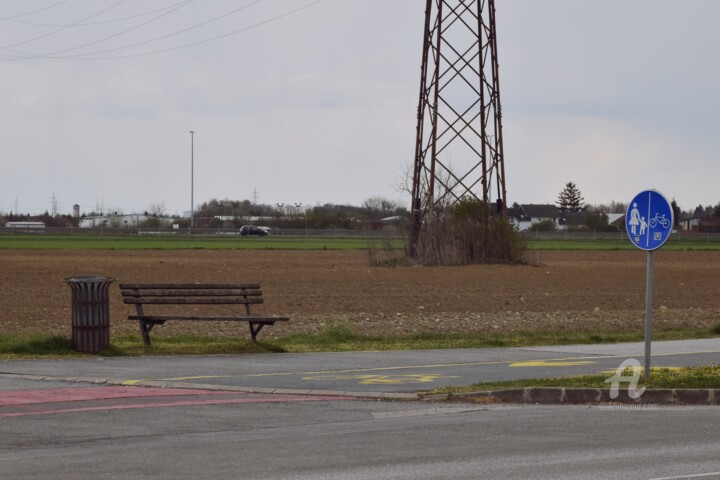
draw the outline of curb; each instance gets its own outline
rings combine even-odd
[[[638,398],[631,398],[627,390],[620,390],[616,398],[611,398],[610,389],[576,388],[559,387],[555,388],[527,387],[527,388],[452,394],[430,395],[421,397],[422,401],[433,402],[486,403],[541,404],[555,405],[572,404],[580,405],[597,404],[660,405],[717,405],[720,401],[720,389],[648,389]]]
[[[323,396],[353,399],[365,399],[383,401],[412,401],[493,404],[599,405],[648,405],[703,406],[720,404],[720,389],[648,389],[637,399],[630,398],[627,390],[620,390],[616,398],[610,398],[610,389],[550,387],[529,387],[525,388],[452,394],[426,395],[419,393],[366,392],[346,391],[269,388],[233,386],[213,384],[202,384],[168,381],[141,380],[129,382],[125,380],[107,378],[63,377],[40,375],[4,373],[0,372],[0,376],[8,378],[20,378],[29,380],[48,381],[162,388],[180,388],[202,390],[225,391],[262,394]]]

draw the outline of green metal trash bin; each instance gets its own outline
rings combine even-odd
[[[110,332],[110,321],[108,287],[116,279],[102,276],[82,276],[63,279],[69,285],[72,291],[72,343],[73,349],[79,352],[96,354],[109,346]]]

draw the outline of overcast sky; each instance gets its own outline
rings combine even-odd
[[[59,213],[69,213],[76,202],[85,213],[99,206],[131,213],[162,203],[171,214],[190,210],[191,131],[194,130],[195,205],[213,198],[252,199],[255,191],[260,203],[360,203],[373,195],[410,202],[397,188],[413,160],[425,1],[411,0],[0,0],[0,108],[1,138],[0,212],[51,212],[55,197]],[[718,60],[720,0],[496,0],[504,122],[506,180],[509,203],[553,203],[566,182],[575,181],[589,204],[628,200],[645,188],[657,188],[687,209],[720,202],[718,155],[720,144],[720,64]]]

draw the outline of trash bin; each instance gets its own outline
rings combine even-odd
[[[110,335],[109,330],[109,306],[108,287],[116,279],[102,276],[82,276],[63,279],[72,288],[72,343],[73,349],[79,352],[96,354],[109,346]]]

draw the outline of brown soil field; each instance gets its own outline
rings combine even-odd
[[[291,321],[263,330],[261,337],[270,338],[297,332],[317,332],[334,323],[346,324],[359,333],[406,334],[423,331],[469,332],[550,330],[555,331],[604,331],[642,329],[644,314],[646,254],[639,251],[586,251],[536,252],[530,266],[485,265],[462,267],[371,267],[364,251],[222,251],[200,250],[159,251],[54,251],[0,250],[0,334],[39,333],[68,335],[71,328],[70,289],[61,279],[81,275],[104,275],[126,282],[205,282],[220,283],[261,282],[266,301],[256,311],[291,316]],[[720,252],[668,252],[655,252],[655,328],[709,328],[720,322]],[[170,322],[154,331],[161,335],[191,332],[211,335],[246,334],[246,329],[234,323]],[[113,334],[137,332],[137,323],[125,320],[134,308],[122,303],[116,282],[110,288],[111,326]]]

